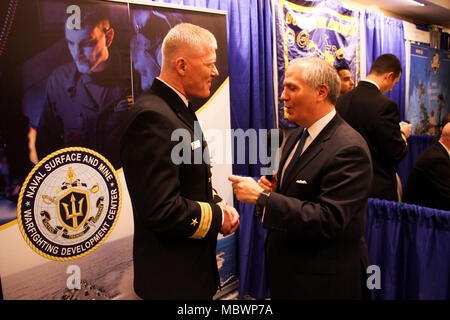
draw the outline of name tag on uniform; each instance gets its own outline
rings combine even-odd
[[[201,143],[200,140],[195,140],[195,141],[191,143],[191,149],[194,150],[200,147],[201,147]]]

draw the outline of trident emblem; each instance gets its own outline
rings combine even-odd
[[[86,221],[88,217],[89,209],[89,199],[87,191],[81,190],[72,187],[64,194],[58,198],[57,203],[57,208],[58,216],[64,227],[70,229],[74,231],[83,226]],[[73,184],[75,176],[71,168],[69,168],[67,178],[69,182],[69,186]]]
[[[72,192],[70,199],[71,205],[71,209],[69,212],[69,205],[66,203],[61,203],[64,208],[66,215],[66,221],[69,221],[69,219],[72,219],[72,225],[74,229],[78,229],[78,220],[77,222],[78,217],[82,217],[83,215],[82,208],[85,198],[81,198],[78,202],[78,210],[76,207],[76,200],[74,195]]]
[[[58,199],[58,207],[57,205],[58,216],[60,220],[65,227],[74,231],[84,224],[88,216],[89,208],[88,192],[80,190],[76,190],[72,189]]]

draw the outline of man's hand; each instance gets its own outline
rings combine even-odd
[[[235,232],[238,227],[240,223],[239,219],[239,215],[235,208],[232,207],[225,204],[223,200],[217,204],[221,207],[223,214],[223,221],[222,226],[220,230],[220,234],[221,233],[225,236],[229,235]]]
[[[244,177],[232,175],[227,179],[232,182],[232,186],[238,200],[244,202],[251,204],[256,204],[256,201],[260,193],[264,190],[253,178],[249,177]]]
[[[267,179],[266,176],[261,176],[261,177],[258,181],[258,185],[264,189],[264,190],[269,191],[276,192],[277,180],[276,174],[273,174],[272,177],[272,182]]]
[[[409,137],[411,133],[412,125],[411,123],[407,124],[403,123],[400,123],[400,129],[404,134],[406,138],[410,138]]]

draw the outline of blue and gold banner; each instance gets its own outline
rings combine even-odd
[[[359,19],[359,11],[346,8],[337,0],[294,0],[290,1],[282,0],[275,1],[277,52],[278,87],[280,97],[283,87],[284,75],[290,60],[299,57],[316,56],[324,59],[334,66],[338,66],[348,64],[356,82],[359,77],[360,50],[359,45],[360,32]],[[279,127],[290,127],[296,126],[285,117],[283,101],[279,100],[278,111]]]

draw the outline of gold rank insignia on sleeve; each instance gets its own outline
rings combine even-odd
[[[196,217],[194,220],[193,218],[191,224],[194,228],[198,222],[198,226],[196,230],[193,235],[190,236],[190,238],[197,239],[204,239],[209,230],[211,226],[212,218],[212,209],[209,203],[201,202],[197,201],[201,208],[201,215],[199,224]]]

